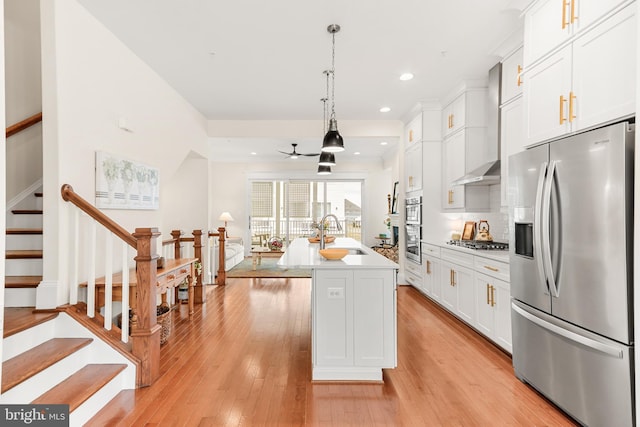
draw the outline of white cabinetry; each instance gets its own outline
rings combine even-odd
[[[476,256],[475,292],[476,299],[475,308],[477,314],[475,326],[481,332],[509,352],[512,351],[510,305],[509,265],[505,263]]]
[[[405,150],[405,191],[409,192],[422,189],[422,142],[415,142]]]
[[[526,64],[524,76],[524,90],[525,142],[529,146],[569,133],[583,130],[633,114],[635,110],[636,53],[636,5],[632,4],[612,15],[608,15],[596,24],[583,31],[568,32],[567,42],[555,50],[556,41],[537,44],[532,40],[549,36],[553,25],[542,7],[555,1],[541,1],[528,12],[525,21],[525,52]],[[606,5],[620,2],[605,2],[596,8],[593,1],[579,2],[581,12],[578,22],[585,16],[592,16],[594,21],[607,12]],[[554,49],[547,55],[540,48]],[[541,56],[541,61],[530,64]]]
[[[523,54],[523,48],[522,46],[506,57],[502,63],[501,96],[501,102],[504,103],[521,94],[522,90]]]
[[[418,115],[412,120],[409,123],[405,128],[405,139],[406,143],[405,147],[408,147],[414,143],[422,140],[422,131],[423,127],[422,120],[422,116]]]
[[[523,112],[522,103],[522,95],[510,100],[509,104],[504,104],[501,108],[501,206],[507,206],[509,198],[508,191],[509,186],[508,177],[508,163],[509,156],[524,150]]]
[[[629,1],[621,0],[538,0],[525,12],[525,63],[530,64],[581,31],[586,29],[591,25],[622,4]]]
[[[420,264],[414,262],[405,258],[406,262],[405,263],[405,280],[410,284],[420,290],[421,290],[423,281],[422,276],[422,272]]]
[[[465,254],[454,250],[446,249],[442,249],[441,253],[443,274],[442,273],[443,300],[446,291],[447,297],[447,308],[467,323],[473,324],[475,319],[474,310],[475,302],[473,285],[473,255]],[[444,286],[449,286],[450,289],[444,290]]]
[[[424,242],[423,249],[424,270],[422,291],[427,296],[510,353],[511,351],[511,332],[509,266],[506,257],[489,257],[430,244]]]
[[[388,319],[396,319],[396,299],[395,270],[368,269],[319,269],[314,271],[312,294],[313,362],[313,380],[347,379],[378,379],[379,369],[396,367],[396,323]]]
[[[422,292],[436,301],[440,301],[441,297],[441,290],[440,273],[441,269],[440,256],[440,248],[437,246],[424,243],[422,246],[423,274],[423,279]]]

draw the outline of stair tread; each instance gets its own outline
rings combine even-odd
[[[43,229],[41,228],[7,228],[6,230],[6,234],[9,235],[39,235],[43,234]]]
[[[70,413],[74,410],[106,384],[113,378],[126,368],[126,364],[88,364],[72,375],[33,401],[32,404],[68,404]]]
[[[41,259],[43,255],[43,250],[6,250],[5,255],[5,259]]]
[[[4,307],[4,324],[3,337],[6,338],[29,328],[53,319],[58,316],[58,312],[53,311],[47,312],[35,312],[35,307]]]
[[[17,276],[5,276],[5,288],[30,288],[37,287],[42,280],[42,276],[28,275],[21,275]]]
[[[37,214],[42,214],[43,212],[43,210],[33,209],[18,209],[10,211],[14,214],[20,215]]]
[[[83,347],[91,343],[94,340],[90,338],[53,338],[14,357],[2,363],[2,368],[3,372],[1,392],[3,393],[42,371],[68,356]]]
[[[43,192],[35,192],[34,195],[36,197],[43,197]]]

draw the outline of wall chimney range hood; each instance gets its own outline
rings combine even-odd
[[[452,185],[486,185],[499,184],[501,175],[500,160],[496,160],[485,163],[477,168],[452,182]]]
[[[492,160],[483,164],[450,183],[454,186],[461,185],[488,185],[499,184],[501,179],[500,144],[500,114],[501,92],[501,63],[498,63],[489,70],[488,76],[487,99],[487,146],[489,150],[488,158],[494,158],[498,160]]]

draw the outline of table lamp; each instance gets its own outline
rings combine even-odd
[[[233,217],[231,216],[229,212],[224,212],[220,215],[219,219],[220,221],[224,221],[225,230],[227,227],[227,222],[230,221],[234,221]]]

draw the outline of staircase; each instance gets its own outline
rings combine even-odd
[[[136,364],[126,353],[113,348],[92,331],[95,327],[83,327],[82,320],[75,307],[69,305],[63,312],[35,313],[29,308],[5,308],[5,332],[3,346],[3,359],[0,404],[69,404],[70,426],[80,426],[87,422],[94,414],[122,390],[135,388]]]
[[[5,266],[5,307],[34,307],[36,303],[36,288],[42,280],[42,213],[42,193],[37,191],[31,193],[15,206],[7,215]]]

